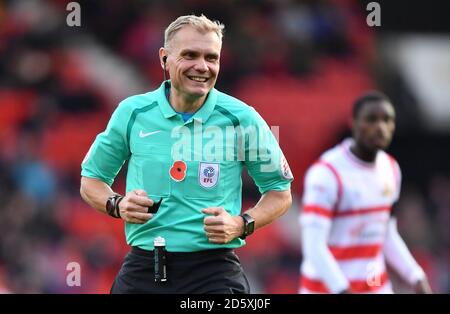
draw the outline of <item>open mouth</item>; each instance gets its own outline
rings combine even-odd
[[[191,80],[196,82],[200,82],[203,83],[207,81],[208,81],[209,78],[205,77],[195,76],[186,76]]]

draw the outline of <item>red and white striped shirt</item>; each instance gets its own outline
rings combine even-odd
[[[347,288],[351,289],[353,293],[392,293],[392,288],[387,276],[383,246],[388,233],[391,207],[399,198],[401,182],[401,173],[397,162],[389,155],[383,151],[379,151],[373,163],[364,162],[351,153],[350,149],[353,139],[346,139],[340,144],[324,153],[316,163],[310,167],[305,177],[303,201],[303,210],[300,216],[302,236],[303,261],[301,266],[300,293],[335,293]],[[412,261],[414,277],[421,276],[419,266]]]

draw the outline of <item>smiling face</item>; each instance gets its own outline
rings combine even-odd
[[[169,73],[172,85],[173,91],[184,99],[191,101],[198,99],[204,99],[208,93],[215,85],[219,71],[220,66],[220,62],[221,41],[215,32],[209,32],[203,33],[190,26],[183,26],[174,36],[170,42],[169,47],[160,49],[160,56],[167,55],[167,60],[166,67]]]

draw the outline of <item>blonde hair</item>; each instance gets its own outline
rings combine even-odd
[[[221,41],[222,41],[225,26],[217,20],[212,21],[205,16],[206,15],[201,14],[200,16],[192,15],[187,15],[179,17],[168,26],[165,31],[164,46],[167,49],[171,40],[174,36],[176,32],[186,25],[190,26],[199,31],[203,33],[211,32],[215,32]]]

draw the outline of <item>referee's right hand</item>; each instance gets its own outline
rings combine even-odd
[[[148,213],[148,207],[153,205],[154,201],[150,198],[144,190],[139,189],[128,192],[119,204],[119,213],[121,218],[127,222],[131,223],[140,224],[144,224],[153,217],[154,214]]]

